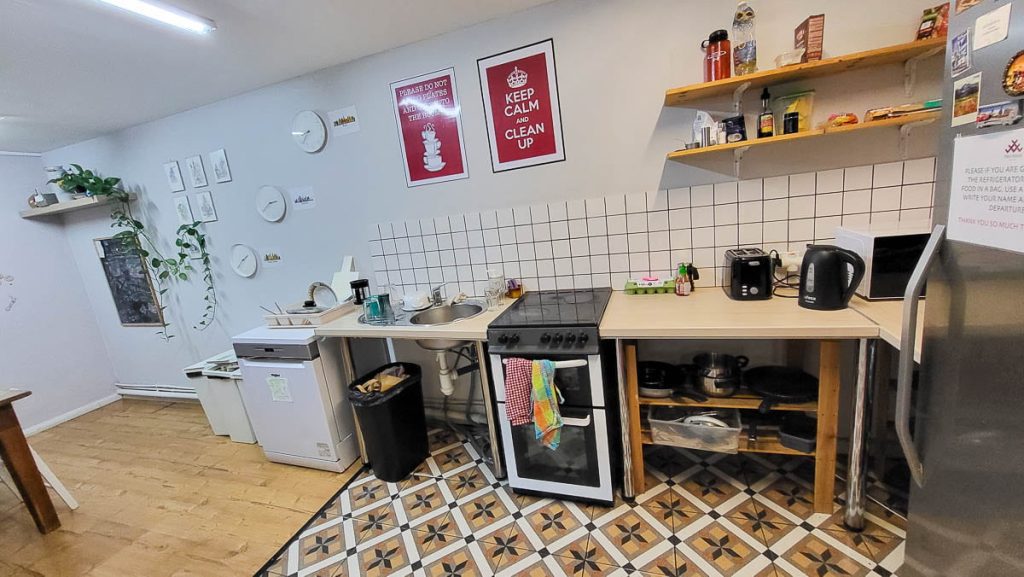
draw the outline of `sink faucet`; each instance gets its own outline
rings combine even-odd
[[[433,306],[441,306],[445,305],[444,288],[446,286],[446,282],[436,286],[431,289],[431,298]]]

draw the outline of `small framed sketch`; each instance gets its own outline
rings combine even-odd
[[[198,208],[199,216],[198,220],[205,222],[216,222],[218,219],[212,197],[212,193],[208,191],[197,193],[196,197]]]
[[[196,155],[186,159],[186,165],[188,172],[191,186],[194,188],[199,188],[207,186],[208,182],[202,160],[201,155]]]
[[[180,225],[192,224],[195,221],[192,212],[188,196],[175,197],[174,200],[175,211]]]
[[[226,183],[232,181],[229,165],[226,157],[226,153],[224,149],[219,149],[209,154],[209,158],[215,178],[215,183]]]
[[[171,192],[181,192],[185,190],[185,185],[183,181],[180,169],[177,161],[170,161],[163,165],[165,175]]]

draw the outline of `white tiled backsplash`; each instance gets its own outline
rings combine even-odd
[[[721,284],[723,251],[740,246],[795,251],[812,242],[831,243],[836,226],[901,221],[930,221],[933,203],[935,159],[925,159],[642,193],[609,196],[370,225],[370,249],[377,286],[395,285],[398,292],[410,292],[447,282],[449,294],[483,295],[488,268],[502,270],[507,278],[519,278],[528,290],[604,287],[622,288],[628,279],[651,275],[670,278],[677,262],[692,262],[701,272],[699,285]]]

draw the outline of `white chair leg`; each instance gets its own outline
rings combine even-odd
[[[22,498],[14,483],[13,479],[2,462],[0,462],[0,482],[7,486],[18,500],[22,502]]]
[[[61,498],[71,510],[77,509],[80,505],[65,486],[43,460],[35,450],[30,447],[30,450],[34,458],[41,475],[48,486],[50,486]]]

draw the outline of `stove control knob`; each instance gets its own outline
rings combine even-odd
[[[540,342],[543,344],[547,344],[551,342],[552,337],[551,337],[550,333],[543,333],[540,338]]]
[[[499,344],[504,345],[508,343],[509,341],[509,336],[505,334],[501,334],[498,338],[498,342]]]
[[[509,338],[509,345],[513,345],[517,344],[520,340],[520,336],[517,334],[512,334]]]
[[[575,341],[577,336],[573,333],[569,333],[565,338],[567,346],[571,346]]]
[[[582,347],[583,346],[588,342],[589,338],[589,336],[585,333],[581,333],[579,336],[578,341],[578,345]]]
[[[556,347],[557,346],[561,344],[563,340],[563,335],[560,333],[555,333],[554,337],[553,338],[553,343]]]

